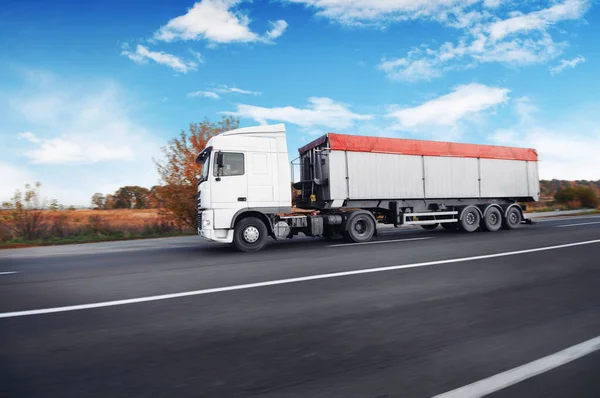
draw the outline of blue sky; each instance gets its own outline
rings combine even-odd
[[[243,126],[286,122],[291,158],[298,147],[326,132],[416,138],[533,147],[539,151],[541,178],[600,179],[600,7],[592,0],[309,0],[95,1],[5,0],[0,7],[0,174],[0,201],[27,182],[42,181],[44,195],[66,204],[87,205],[93,192],[109,193],[124,185],[155,185],[158,181],[152,157],[160,157],[160,147],[190,123],[207,118],[216,121],[223,115],[238,115]]]

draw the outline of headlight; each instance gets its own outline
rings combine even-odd
[[[208,219],[203,219],[202,222],[202,226],[205,227],[210,227],[211,223],[212,222]]]

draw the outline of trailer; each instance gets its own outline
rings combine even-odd
[[[377,234],[377,224],[418,225],[426,229],[434,229],[441,225],[445,229],[469,232],[518,228],[524,220],[521,203],[539,201],[538,155],[534,149],[328,133],[299,149],[299,156],[291,165],[288,159],[285,125],[279,124],[244,128],[222,133],[210,139],[205,149],[198,155],[197,162],[203,165],[198,187],[198,234],[206,239],[217,242],[232,243],[240,251],[256,251],[262,249],[269,236],[277,240],[291,238],[299,234],[332,239],[343,238],[352,242],[367,242]],[[296,199],[297,208],[313,211],[307,215],[292,212],[291,185],[299,194]],[[299,168],[299,181],[290,182],[291,171]]]

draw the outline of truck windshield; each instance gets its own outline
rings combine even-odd
[[[204,150],[198,157],[197,162],[202,167],[200,176],[199,183],[207,180],[209,175],[211,152],[210,150]]]

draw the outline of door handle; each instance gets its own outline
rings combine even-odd
[[[246,201],[246,197],[238,197],[238,201],[244,202]]]
[[[217,182],[221,181],[221,178],[220,177],[216,177],[215,180]]]

